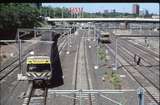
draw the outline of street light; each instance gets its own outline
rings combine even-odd
[[[70,41],[70,46],[68,47],[72,47],[71,43],[72,45],[71,39],[72,35],[71,37],[71,28],[70,30],[70,36],[69,34],[70,38],[69,37]]]
[[[97,35],[97,43],[95,44],[97,44],[96,48],[97,46],[96,51],[96,66],[95,64],[94,69],[98,69],[99,68],[98,63],[98,54],[97,54],[99,46],[98,42],[99,36],[99,34],[94,34]]]
[[[117,70],[117,42],[118,40],[116,36],[116,43],[115,48],[116,46],[115,58],[115,64],[113,68],[113,70]]]
[[[71,27],[70,30],[69,34],[67,38],[68,49],[66,53],[66,54],[70,54],[69,48],[71,43],[71,39],[69,39],[69,36],[71,36]]]
[[[93,41],[96,41],[95,32],[96,34],[95,28],[95,24],[94,26],[94,37]]]

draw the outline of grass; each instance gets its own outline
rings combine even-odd
[[[111,71],[113,70],[111,69],[109,70],[108,70],[104,73],[105,79],[105,80],[109,80],[109,81],[113,86],[115,89],[121,89],[121,82],[120,75],[115,72]],[[109,57],[106,53],[106,51],[103,47],[102,45],[101,48],[98,48],[97,53],[97,54],[100,59],[101,60],[105,62],[109,59]]]
[[[105,72],[106,79],[108,79],[111,84],[112,84],[115,89],[121,89],[121,82],[120,75],[114,72]]]
[[[107,62],[107,56],[106,58],[107,55],[104,49],[100,48],[99,48],[97,52],[97,54],[100,59],[101,60],[105,62],[106,60]]]

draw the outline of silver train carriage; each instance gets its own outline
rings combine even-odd
[[[110,33],[109,32],[103,33],[102,31],[100,39],[98,40],[102,43],[110,44],[111,42],[110,37]]]

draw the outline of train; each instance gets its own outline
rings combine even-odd
[[[100,33],[99,42],[100,42],[104,44],[110,44],[111,42],[110,37],[110,33],[108,32],[104,32],[106,33],[102,32]]]
[[[58,50],[57,42],[60,35],[60,34],[53,32],[48,32],[50,31],[46,32],[41,37],[41,41],[43,42],[39,42],[34,45],[33,50],[34,54],[31,55],[27,57],[26,63],[27,65],[26,75],[27,77],[29,82],[33,82],[35,88],[39,88],[44,87],[52,88],[60,86],[64,84],[63,79],[63,74],[60,60]]]
[[[29,80],[38,80],[40,79],[47,80],[51,79],[51,75],[52,77],[51,72],[52,70],[51,65],[51,61],[49,56],[30,56],[28,57],[27,58],[27,70],[26,74],[27,74]]]

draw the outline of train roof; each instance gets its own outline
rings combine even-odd
[[[50,58],[51,57],[45,56],[29,56],[31,57],[27,57],[27,64],[50,64],[51,63]]]

